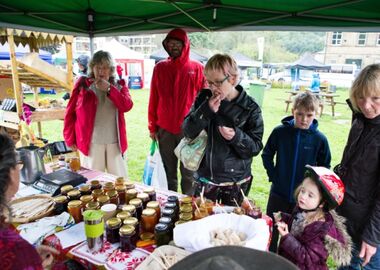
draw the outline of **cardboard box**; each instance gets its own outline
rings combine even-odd
[[[14,98],[13,85],[12,79],[10,78],[4,78],[0,77],[0,100],[4,100],[6,98]]]

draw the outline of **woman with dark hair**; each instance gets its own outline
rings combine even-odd
[[[109,52],[103,51],[98,51],[93,56],[89,64],[89,70],[88,77],[82,77],[78,79],[75,85],[65,114],[63,135],[67,145],[75,150],[78,149],[80,153],[81,163],[84,167],[101,171],[106,171],[112,174],[123,177],[127,177],[127,170],[125,158],[125,153],[127,149],[127,144],[126,127],[124,113],[132,109],[133,103],[127,87],[124,80],[115,80],[115,64]]]
[[[6,134],[0,134],[0,211],[1,215],[0,220],[0,269],[18,270],[21,269],[44,269],[49,268],[52,264],[54,259],[52,254],[58,254],[58,251],[48,246],[42,245],[35,248],[25,240],[18,235],[15,231],[11,229],[8,223],[10,219],[10,210],[7,204],[12,198],[18,190],[20,174],[21,164],[18,163],[13,142]]]

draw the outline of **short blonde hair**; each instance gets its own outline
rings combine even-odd
[[[301,92],[296,95],[293,101],[293,109],[295,110],[301,108],[303,108],[309,111],[317,112],[318,110],[319,105],[319,101],[315,95],[309,92]]]
[[[362,70],[354,81],[349,94],[352,105],[355,110],[360,112],[360,109],[357,104],[359,97],[368,97],[374,95],[380,96],[380,64],[373,64],[369,65]]]
[[[216,54],[210,58],[207,62],[204,71],[205,76],[210,71],[216,70],[221,71],[226,75],[235,76],[239,76],[239,70],[236,62],[230,55],[226,54]]]
[[[114,83],[115,79],[115,64],[113,59],[110,53],[106,51],[105,51],[100,50],[96,52],[91,59],[89,65],[89,76],[90,78],[94,78],[94,74],[93,70],[96,65],[98,65],[105,64],[109,66],[110,70],[110,79],[109,79],[111,83]]]

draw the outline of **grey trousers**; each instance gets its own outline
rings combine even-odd
[[[181,188],[183,194],[192,195],[193,193],[194,172],[184,168],[183,164],[178,159],[174,153],[174,149],[179,143],[183,136],[182,134],[175,135],[161,128],[160,127],[157,134],[159,146],[160,153],[164,166],[166,173],[168,184],[168,189],[177,192],[178,188],[178,179],[177,175],[178,163],[180,163],[181,181]]]

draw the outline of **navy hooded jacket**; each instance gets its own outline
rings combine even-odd
[[[328,141],[324,134],[317,130],[318,122],[314,119],[309,129],[305,130],[294,127],[294,116],[287,116],[282,121],[282,125],[277,126],[272,132],[263,150],[262,155],[263,164],[267,172],[269,179],[272,184],[271,191],[291,203],[295,203],[294,196],[294,190],[300,184],[304,178],[305,166],[307,164],[314,166],[321,166],[330,168],[331,156]]]

